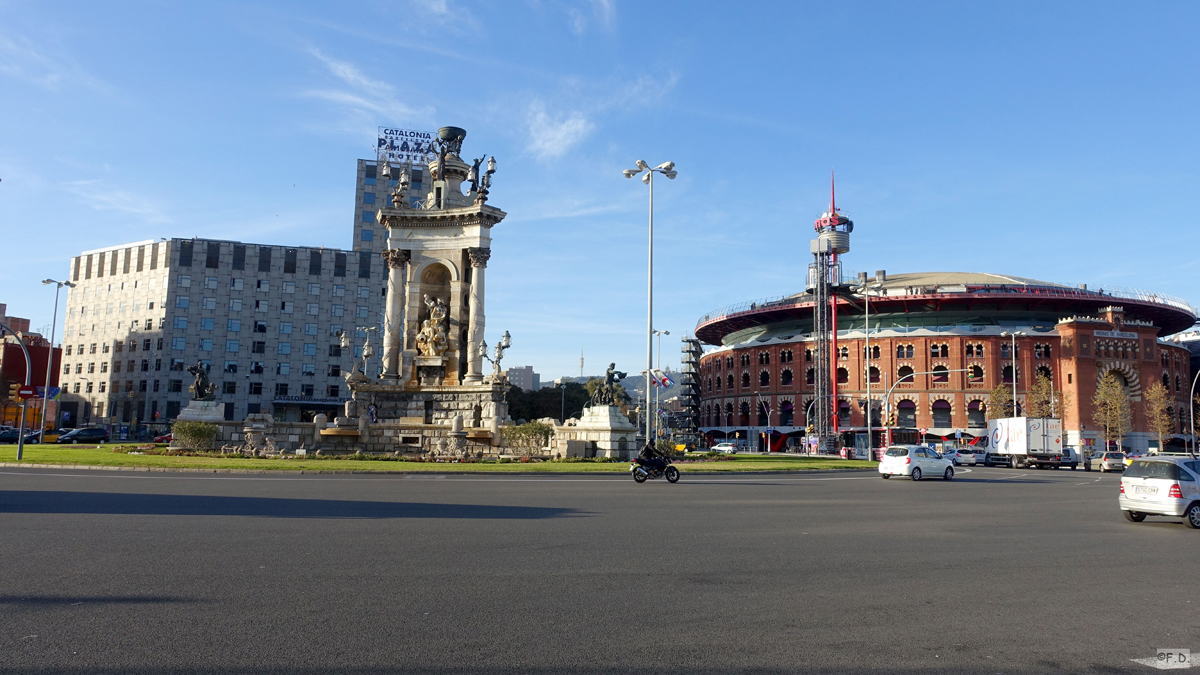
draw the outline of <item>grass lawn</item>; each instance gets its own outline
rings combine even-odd
[[[70,464],[115,467],[145,467],[162,468],[333,471],[347,471],[507,473],[527,472],[548,473],[558,472],[623,473],[628,471],[628,463],[559,462],[463,463],[437,463],[372,460],[261,459],[253,458],[134,455],[111,452],[117,444],[108,444],[101,447],[46,444],[25,445],[22,463],[37,464]],[[744,471],[802,471],[840,469],[874,469],[876,462],[854,461],[831,458],[737,456],[729,461],[680,462],[676,464],[682,472],[695,471],[739,472]],[[16,462],[16,445],[0,445],[0,462]]]

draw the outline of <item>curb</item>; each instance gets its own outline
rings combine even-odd
[[[131,467],[67,464],[40,464],[9,462],[0,462],[0,468],[26,468],[137,472],[154,473],[196,473],[215,474],[220,473],[274,475],[303,474],[310,475],[431,475],[476,476],[610,476],[623,477],[628,471],[598,472],[509,472],[434,470],[419,470],[399,471],[383,470],[361,471],[354,470],[254,469],[206,468]],[[750,475],[760,476],[781,475],[798,475],[844,473],[858,473],[875,470],[872,468],[857,469],[824,469],[783,471],[779,470],[709,471],[680,471],[684,475],[705,476]]]

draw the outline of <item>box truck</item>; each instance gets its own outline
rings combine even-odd
[[[1038,468],[1067,466],[1074,470],[1079,462],[1075,454],[1063,448],[1061,419],[1052,418],[1014,417],[989,420],[988,425],[989,448],[985,460],[985,467],[1004,463],[1014,468]]]

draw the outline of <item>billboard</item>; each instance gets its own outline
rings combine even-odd
[[[377,151],[381,154],[386,153],[389,162],[399,164],[405,163],[418,164],[424,164],[432,160],[436,153],[432,144],[435,139],[434,132],[383,127],[378,127]]]

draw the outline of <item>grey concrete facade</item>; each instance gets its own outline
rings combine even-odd
[[[336,408],[350,397],[343,376],[360,350],[365,327],[379,327],[385,284],[385,266],[380,256],[369,251],[282,246],[201,239],[169,239],[139,242],[84,252],[71,259],[67,277],[78,285],[67,293],[62,376],[65,402],[75,402],[81,423],[167,422],[186,406],[192,377],[185,369],[199,361],[207,367],[227,419],[242,419],[248,413],[271,410],[279,420],[298,421]],[[335,334],[339,329],[356,333],[354,355],[344,353]],[[367,368],[378,370],[378,359]]]

